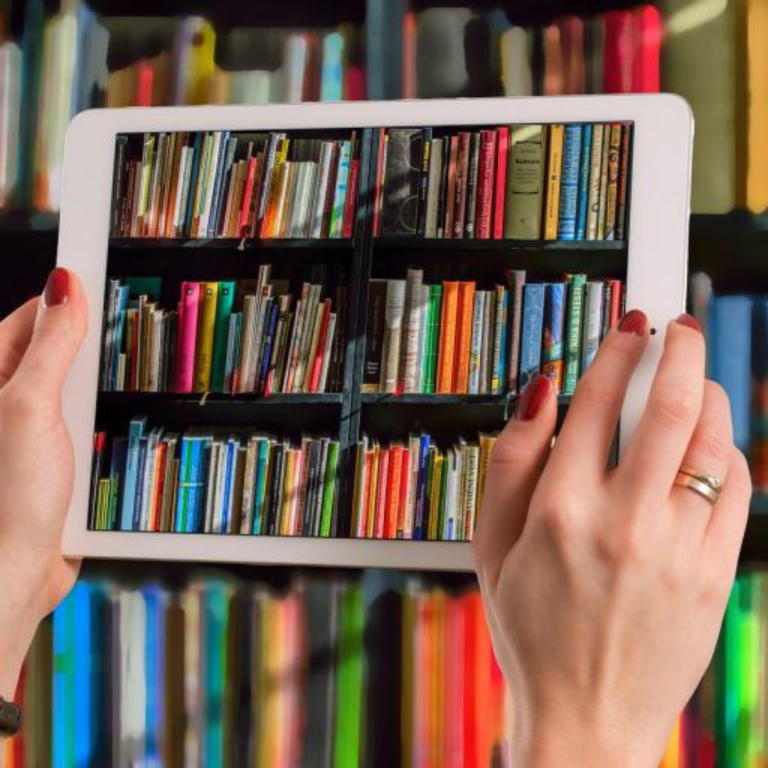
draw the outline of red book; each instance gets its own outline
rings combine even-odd
[[[585,93],[584,46],[584,22],[579,16],[568,16],[557,21],[556,23],[560,29],[560,38],[562,49],[563,73],[563,86],[565,94],[579,95]]]
[[[318,336],[318,341],[312,366],[312,373],[310,379],[310,392],[315,394],[318,390],[319,382],[322,369],[323,357],[328,327],[331,311],[331,299],[325,299],[323,313],[321,320],[321,324]]]
[[[374,526],[374,537],[377,539],[383,539],[385,534],[385,526],[387,507],[388,502],[390,450],[380,450],[379,460],[378,482]]]
[[[645,5],[635,10],[635,30],[634,53],[632,84],[632,92],[643,93],[655,93],[660,91],[660,60],[662,33],[662,18],[659,9],[651,5]]]
[[[145,60],[141,60],[135,64],[136,86],[136,91],[135,106],[146,107],[151,107],[153,103],[154,72],[150,64]]]
[[[304,34],[307,45],[307,57],[303,83],[303,101],[308,102],[315,102],[320,100],[320,76],[322,64],[322,45],[317,36],[310,34]]]
[[[383,186],[383,180],[386,156],[386,129],[380,127],[377,160],[377,169],[374,196],[374,217],[373,224],[374,236],[378,236],[379,232],[380,212],[382,202]]]
[[[357,538],[367,538],[368,518],[370,514],[370,488],[372,476],[373,464],[373,449],[365,450],[363,473],[362,502],[359,511],[359,518],[357,522]]]
[[[402,47],[403,67],[402,97],[406,99],[414,99],[418,98],[416,65],[417,33],[416,15],[413,11],[409,11],[404,15],[403,22]]]
[[[633,12],[629,10],[608,11],[604,14],[605,34],[603,69],[603,92],[608,93],[626,93],[631,92],[633,85],[634,51],[634,23]]]
[[[247,165],[246,178],[244,190],[238,230],[241,237],[245,237],[249,234],[248,221],[253,193],[257,162],[255,157],[252,156],[248,158]]]
[[[471,136],[470,132],[460,132],[456,174],[455,207],[453,229],[453,238],[462,239],[464,235],[467,208],[468,190],[469,159]]]
[[[505,126],[497,129],[495,181],[493,239],[502,239],[504,235],[504,224],[506,181],[509,138],[509,128]]]
[[[463,671],[464,679],[463,683],[464,691],[464,716],[461,722],[463,734],[462,742],[464,751],[464,765],[468,768],[477,768],[478,764],[477,759],[476,682],[477,625],[482,616],[478,593],[470,592],[461,598],[464,610],[464,660]]]
[[[403,446],[397,445],[393,445],[389,450],[390,455],[389,462],[389,475],[386,512],[385,516],[384,539],[397,539],[397,534],[398,507],[400,496],[400,489],[403,455],[404,450]]]
[[[350,168],[348,185],[343,215],[342,238],[349,238],[353,237],[355,213],[355,204],[357,197],[357,191],[359,180],[359,159],[355,157],[352,161]]]
[[[452,725],[443,729],[443,755],[446,768],[463,768],[466,764],[466,755],[464,747],[464,729],[457,726],[466,720],[466,707],[465,672],[467,666],[465,618],[465,604],[461,598],[447,597],[445,605],[445,642],[443,655],[445,684],[445,701],[444,722]]]
[[[611,286],[611,295],[609,321],[609,327],[612,328],[617,324],[622,312],[622,300],[623,286],[620,280],[610,280],[609,282]]]
[[[489,239],[491,235],[492,224],[494,167],[496,148],[496,132],[492,130],[481,131],[480,161],[477,200],[476,221],[476,239]]]
[[[193,382],[198,314],[200,295],[200,284],[196,282],[183,282],[181,288],[181,300],[179,310],[176,366],[174,384],[174,391],[178,393],[187,393],[192,392]]]
[[[410,454],[408,448],[404,446],[402,454],[399,495],[397,514],[397,521],[396,538],[402,539],[404,530],[405,518],[405,514],[407,503],[407,498],[410,481]]]
[[[366,99],[366,84],[365,71],[360,65],[354,64],[347,67],[345,83],[345,101],[362,101]]]
[[[163,502],[163,494],[167,457],[167,451],[168,443],[160,441],[157,446],[156,455],[154,486],[152,493],[152,504],[148,526],[148,531],[160,532],[161,513]]]

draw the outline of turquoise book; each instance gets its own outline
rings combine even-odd
[[[589,177],[592,142],[593,128],[592,124],[584,124],[582,134],[577,196],[577,213],[576,240],[585,240],[588,206]]]
[[[545,284],[529,283],[524,286],[522,326],[520,352],[520,371],[518,389],[520,393],[524,392],[533,377],[539,373],[541,360],[543,317],[544,310]]]
[[[576,240],[578,205],[578,198],[580,175],[581,152],[583,125],[579,124],[565,124],[561,178],[558,229],[558,240]]]

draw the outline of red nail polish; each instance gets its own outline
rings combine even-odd
[[[55,267],[49,276],[43,294],[43,306],[50,307],[63,304],[67,302],[69,296],[70,278],[69,272],[65,268]]]
[[[700,333],[703,332],[699,323],[694,317],[686,313],[682,313],[676,320],[677,323],[690,328],[697,331]]]
[[[625,333],[629,333],[638,336],[644,336],[647,326],[647,317],[644,312],[634,309],[626,313],[621,319],[618,324],[618,330]]]
[[[552,389],[552,383],[549,378],[538,373],[530,382],[518,402],[515,412],[514,419],[521,421],[533,420]]]

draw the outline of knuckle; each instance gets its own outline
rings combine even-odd
[[[539,517],[542,525],[552,540],[561,545],[570,541],[573,531],[573,516],[567,504],[562,502],[556,494],[550,498],[546,498],[539,505]]]
[[[731,580],[724,578],[720,578],[710,577],[703,582],[700,591],[700,599],[702,604],[706,606],[721,606],[727,601],[731,590]]]
[[[489,464],[489,469],[499,466],[508,469],[515,466],[524,465],[531,454],[531,449],[529,444],[525,440],[519,439],[518,435],[506,431],[492,446]]]
[[[0,413],[4,422],[26,424],[37,419],[41,410],[41,403],[29,387],[14,386],[12,382],[3,390],[0,405]]]
[[[705,380],[705,391],[707,400],[711,402],[714,407],[721,411],[730,411],[730,400],[725,390],[721,384],[712,380]]]
[[[576,393],[579,403],[590,408],[604,408],[616,399],[616,395],[614,391],[603,383],[597,377],[587,374],[579,383]]]
[[[700,406],[700,397],[693,387],[677,386],[672,391],[657,395],[650,404],[650,409],[652,414],[661,425],[668,427],[676,427],[689,424],[697,418]]]
[[[707,458],[718,464],[723,464],[727,465],[731,460],[734,450],[733,442],[724,434],[716,431],[711,431],[696,440],[695,450]]]

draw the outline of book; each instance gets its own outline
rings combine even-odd
[[[579,274],[574,275],[566,275],[566,283],[568,288],[565,335],[565,372],[562,392],[566,395],[573,394],[580,371],[583,315],[584,295],[587,275]]]
[[[381,392],[395,392],[398,384],[398,372],[400,361],[400,353],[402,338],[402,325],[405,306],[406,280],[388,280],[385,308],[382,353],[381,374],[379,387]]]
[[[580,165],[583,161],[582,154],[582,137],[585,126],[578,124],[567,124],[564,128],[564,138],[560,195],[558,210],[557,240],[573,240],[577,238],[577,224],[580,178]]]
[[[545,285],[543,319],[541,361],[541,373],[552,381],[555,392],[559,393],[563,389],[564,369],[564,343],[566,292],[566,287],[564,283],[549,283]]]
[[[547,142],[547,177],[545,198],[546,204],[544,219],[544,240],[556,240],[558,236],[559,211],[564,141],[564,127],[561,123],[548,126],[549,135]]]
[[[611,126],[608,162],[608,170],[606,200],[605,223],[604,240],[616,240],[617,205],[618,199],[619,169],[621,157],[622,135],[622,125],[614,122]]]
[[[452,281],[443,282],[443,293],[440,325],[439,348],[437,364],[437,381],[435,390],[437,394],[453,392],[456,365],[455,357],[457,344],[456,329],[458,311],[460,283]]]
[[[384,187],[382,199],[382,211],[380,215],[381,235],[414,235],[418,233],[418,204],[420,191],[419,176],[422,163],[424,135],[422,129],[389,129],[387,149]]]
[[[504,236],[513,239],[539,239],[541,234],[546,154],[546,127],[541,125],[512,127],[510,136],[511,154],[507,174],[505,225]]]
[[[511,394],[517,394],[519,387],[519,378],[520,366],[519,353],[522,328],[524,289],[526,274],[524,270],[508,270],[507,275],[509,302],[508,314],[509,318],[509,362],[507,368],[508,373],[507,388]]]
[[[206,392],[210,387],[217,306],[219,284],[215,282],[201,284],[198,314],[198,326],[195,344],[195,358],[193,380],[193,392]]]
[[[583,299],[584,303],[582,329],[583,336],[581,346],[580,374],[583,375],[595,357],[601,338],[601,331],[604,312],[603,297],[604,292],[603,288],[604,284],[598,281],[588,281],[585,286]]]
[[[598,224],[600,205],[600,196],[602,172],[603,148],[605,133],[605,126],[601,124],[593,124],[589,179],[589,189],[587,199],[587,207],[586,240],[598,240]]]

